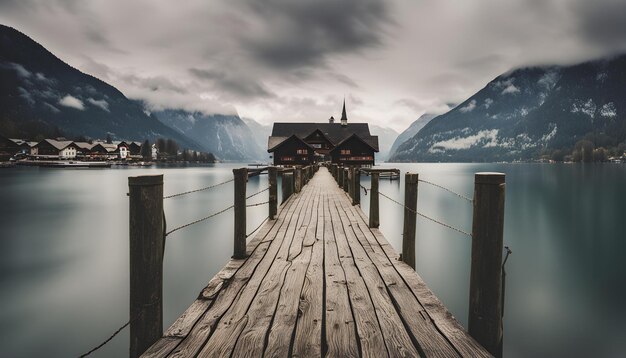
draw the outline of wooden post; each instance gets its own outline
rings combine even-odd
[[[282,202],[285,202],[293,192],[293,173],[282,172]]]
[[[343,175],[344,173],[343,168],[337,168],[337,176],[336,180],[339,187],[343,188]]]
[[[134,358],[139,356],[162,336],[163,317],[162,310],[164,235],[163,188],[163,175],[128,177],[129,192],[130,281],[130,357]]]
[[[502,271],[501,267],[502,261],[505,193],[505,173],[475,173],[473,212],[471,262],[469,309],[469,319],[468,323],[469,333],[473,337],[495,357],[501,357],[503,336],[502,323]]]
[[[344,168],[343,170],[344,172],[343,177],[343,181],[342,186],[344,191],[347,192],[349,191],[348,184],[349,168]]]
[[[353,173],[353,178],[354,186],[353,184],[354,189],[353,196],[353,200],[352,204],[355,205],[359,205],[360,203],[360,194],[361,190],[360,181],[360,172],[359,168],[354,168]]]
[[[378,228],[379,226],[379,173],[374,172],[370,173],[371,182],[370,195],[369,225],[370,228]]]
[[[296,169],[295,167],[295,179],[294,177],[295,185],[295,193],[299,193],[301,191],[302,185],[302,169],[301,167],[297,167]]]
[[[277,175],[278,169],[271,165],[268,169],[269,193],[269,219],[274,220],[276,216],[277,212]]]
[[[238,169],[233,169],[234,179],[234,251],[233,258],[238,259],[242,259],[246,257],[246,197],[247,177],[248,175],[247,168],[242,168]]]
[[[347,191],[348,195],[351,200],[352,203],[354,195],[354,190],[353,185],[354,187],[353,176],[353,168],[348,168],[347,175]]]
[[[405,177],[404,220],[403,230],[402,253],[402,260],[414,269],[415,269],[415,246],[416,224],[416,219],[417,199],[418,193],[417,189],[418,181],[418,174],[412,173],[405,173]]]

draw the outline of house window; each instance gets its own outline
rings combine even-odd
[[[283,161],[285,162],[290,161],[294,161],[294,157],[290,157],[284,156],[280,158],[282,162]]]
[[[318,149],[322,148],[322,145],[318,143],[314,143],[316,144],[312,144],[312,147]]]
[[[305,155],[307,154],[307,150],[305,149],[298,149],[297,152],[297,154]]]
[[[349,149],[342,149],[341,151],[340,149],[340,154],[343,155],[349,155],[351,154],[351,150]]]

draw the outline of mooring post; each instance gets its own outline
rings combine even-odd
[[[128,177],[129,191],[130,276],[130,358],[138,357],[162,336],[163,316],[162,310],[164,234],[163,189],[163,175]]]
[[[337,174],[336,181],[339,187],[343,188],[343,169],[339,167],[337,169]]]
[[[282,202],[284,202],[290,197],[293,192],[293,173],[283,172],[282,175]]]
[[[353,194],[353,199],[352,204],[355,205],[359,205],[360,203],[360,189],[361,191],[360,182],[360,172],[359,168],[354,168],[353,173],[353,185],[354,189]]]
[[[352,168],[348,168],[347,175],[347,193],[352,203],[354,195],[353,188],[354,183],[353,180],[353,168],[351,167]]]
[[[242,168],[238,169],[233,169],[234,179],[234,251],[233,258],[238,259],[242,259],[246,257],[246,195],[247,179],[248,175],[247,168]]]
[[[342,186],[344,191],[347,193],[349,192],[348,181],[349,183],[349,168],[344,168],[343,182]]]
[[[405,173],[405,180],[404,221],[403,230],[402,253],[402,260],[414,269],[415,269],[415,246],[416,224],[417,199],[418,193],[417,189],[418,181],[418,174],[414,173]]]
[[[370,175],[371,182],[370,195],[369,225],[370,228],[378,228],[380,223],[379,220],[379,173],[375,172],[371,172]]]
[[[301,191],[302,185],[302,169],[301,167],[297,167],[296,169],[295,167],[295,176],[294,180],[295,184],[295,193],[299,193]]]
[[[503,330],[502,325],[502,262],[505,194],[505,173],[475,173],[472,236],[469,312],[468,330],[471,336],[475,338],[483,347],[496,357],[502,357]]]
[[[268,169],[269,193],[269,219],[274,220],[276,216],[277,212],[277,175],[278,171],[277,167],[271,166]]]

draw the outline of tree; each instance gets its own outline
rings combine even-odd
[[[596,162],[605,162],[607,159],[607,154],[605,149],[603,148],[599,148],[594,150],[593,151],[593,161]]]
[[[558,162],[562,162],[563,161],[566,154],[565,151],[558,149],[552,153],[551,158],[554,161]]]
[[[584,162],[592,162],[593,160],[593,154],[594,146],[592,142],[588,140],[584,139],[577,142],[575,147],[576,151],[580,153],[581,159]]]
[[[148,140],[146,139],[143,143],[141,147],[140,152],[141,156],[146,160],[151,158],[152,151],[151,150],[151,146]]]

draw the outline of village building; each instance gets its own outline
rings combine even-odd
[[[44,139],[35,146],[37,149],[37,156],[41,158],[56,159],[74,159],[81,151],[80,147],[76,145],[74,141],[60,140],[48,139]]]
[[[357,166],[373,166],[375,162],[375,152],[379,152],[378,143],[378,137],[371,134],[367,123],[348,123],[346,109],[344,100],[341,121],[337,124],[332,116],[327,123],[301,122],[288,123],[284,122],[274,123],[271,135],[268,140],[268,152],[273,154],[273,165],[308,165],[316,162],[329,161],[339,164]]]

